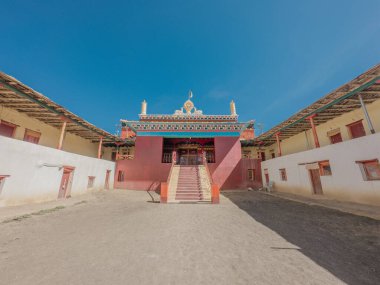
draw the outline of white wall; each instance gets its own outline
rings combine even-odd
[[[321,176],[321,179],[324,195],[335,199],[376,205],[380,205],[380,180],[374,181],[364,181],[359,165],[355,161],[375,159],[380,159],[380,133],[366,136],[319,148],[287,155],[262,162],[262,170],[263,180],[265,182],[264,169],[268,169],[270,180],[275,182],[275,187],[276,191],[280,191],[308,195],[312,195],[312,188],[308,172],[305,165],[298,165],[302,163],[309,163],[318,161],[329,160],[332,171],[332,176]],[[285,168],[287,175],[287,181],[281,181],[279,169]]]
[[[91,190],[99,190],[103,188],[105,183],[106,171],[111,170],[109,181],[110,188],[113,188],[115,162],[80,155],[14,139],[0,136],[0,175],[11,175],[5,181],[0,194],[0,206],[21,204],[26,203],[39,202],[57,199],[59,189],[63,172],[63,168],[41,166],[45,163],[56,165],[62,165],[75,167],[71,192],[71,196],[82,194],[87,191],[88,176],[96,176],[94,186]]]

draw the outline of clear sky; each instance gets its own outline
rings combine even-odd
[[[211,1],[203,0],[109,1],[1,0],[0,69],[13,76],[92,123],[114,134],[120,118],[137,119],[142,99],[148,100],[148,113],[172,113],[181,106],[187,98],[188,89],[192,89],[194,94],[193,100],[196,106],[207,114],[229,114],[229,100],[235,100],[241,121],[252,119],[264,124],[264,131],[279,123],[312,102],[380,62],[380,0],[327,0],[309,1],[277,0],[253,1],[225,0]]]

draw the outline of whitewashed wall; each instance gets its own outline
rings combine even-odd
[[[270,181],[275,181],[275,190],[280,191],[308,195],[312,195],[312,187],[308,172],[305,165],[298,165],[302,163],[309,163],[317,161],[329,160],[332,171],[332,176],[321,176],[322,187],[325,196],[340,200],[357,202],[376,205],[380,205],[380,181],[364,181],[362,175],[359,165],[355,161],[375,159],[380,159],[380,133],[350,140],[339,143],[280,157],[262,162],[262,169],[263,181],[265,181],[264,173],[264,169],[268,169]],[[281,181],[279,169],[285,168],[287,175],[287,181]]]
[[[111,170],[109,181],[110,189],[113,185],[115,162],[90,157],[59,150],[14,139],[0,136],[0,175],[10,175],[5,181],[0,193],[0,206],[39,202],[57,199],[59,189],[63,172],[63,169],[58,167],[63,165],[75,167],[71,192],[71,196],[79,195],[87,192],[88,176],[96,176],[94,186],[91,190],[99,190],[104,188],[105,183],[106,171]],[[58,166],[52,167],[43,166],[44,163]]]

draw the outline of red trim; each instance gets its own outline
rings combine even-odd
[[[351,126],[359,123],[363,121],[363,119],[361,119],[359,120],[346,125],[346,127],[350,127]]]
[[[364,163],[375,162],[379,162],[379,160],[377,159],[369,159],[371,160],[367,160],[355,161],[355,163]]]
[[[0,175],[0,179],[2,179],[10,177],[10,175]]]

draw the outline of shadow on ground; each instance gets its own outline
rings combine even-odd
[[[235,192],[222,193],[226,197],[256,220],[277,233],[289,242],[299,247],[302,253],[346,283],[351,284],[380,284],[380,221],[365,217],[358,216],[318,206],[314,206],[275,197],[258,192],[249,191],[249,192]]]

